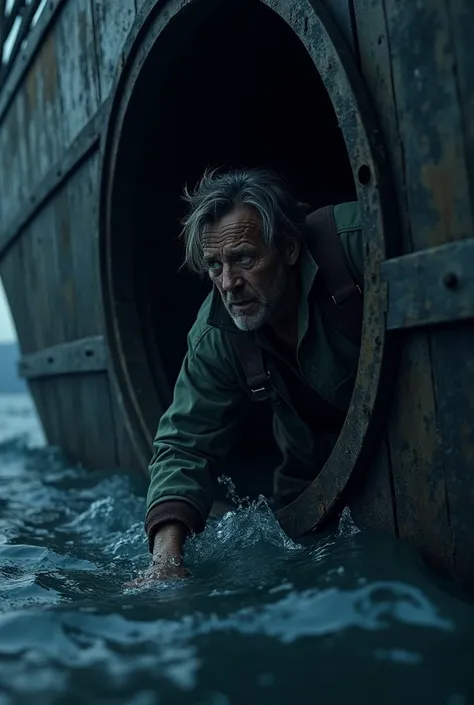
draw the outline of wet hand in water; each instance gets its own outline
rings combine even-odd
[[[183,562],[183,547],[186,535],[186,530],[180,523],[170,523],[163,526],[157,533],[154,540],[153,560],[152,565],[137,578],[124,586],[126,587],[139,587],[157,581],[184,578],[190,575]]]
[[[134,580],[125,584],[125,588],[132,588],[141,587],[154,582],[159,581],[179,579],[189,577],[190,573],[185,567],[181,556],[177,554],[168,554],[163,556],[154,556],[152,564],[140,575]]]

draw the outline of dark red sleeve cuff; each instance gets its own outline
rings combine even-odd
[[[153,553],[154,539],[156,534],[160,527],[166,523],[173,522],[179,522],[183,524],[189,533],[199,533],[204,529],[205,523],[201,514],[195,507],[186,501],[174,500],[169,500],[158,503],[148,511],[145,522],[145,529],[148,536],[149,548],[150,552]]]

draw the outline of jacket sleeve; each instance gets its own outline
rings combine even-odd
[[[154,442],[154,453],[149,467],[150,481],[147,498],[146,528],[151,551],[156,532],[162,524],[168,521],[179,521],[185,525],[189,532],[198,532],[203,529],[214,499],[214,491],[211,473],[213,462],[225,457],[230,449],[234,429],[239,416],[239,406],[246,397],[238,378],[235,357],[232,353],[231,344],[221,332],[208,328],[193,346],[189,335],[188,350],[175,386],[173,402],[161,418]]]

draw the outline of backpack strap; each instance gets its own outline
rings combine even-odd
[[[360,344],[363,309],[363,300],[361,288],[354,280],[349,270],[347,261],[334,218],[334,206],[326,206],[311,213],[306,217],[307,245],[312,255],[319,268],[319,272],[326,291],[326,296],[320,295],[319,302],[321,308],[326,312],[334,326],[346,337],[355,344]]]
[[[233,344],[236,350],[246,376],[247,383],[252,401],[262,402],[269,401],[270,397],[269,393],[271,388],[270,373],[266,370],[263,359],[262,350],[256,340],[253,332],[241,332],[233,336]]]
[[[354,281],[349,271],[346,258],[335,223],[333,206],[327,206],[314,211],[306,218],[307,246],[318,266],[324,288],[318,300],[320,306],[337,329],[354,344],[360,344],[363,304],[363,299],[360,286]],[[270,374],[266,370],[261,349],[256,340],[253,332],[241,332],[233,336],[233,343],[245,373],[252,401],[269,401],[271,386]]]

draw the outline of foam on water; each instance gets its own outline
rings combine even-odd
[[[189,579],[152,584],[132,591],[124,585],[146,568],[150,560],[143,526],[146,487],[143,479],[110,470],[92,473],[67,463],[60,451],[43,446],[29,398],[0,401],[0,705],[27,704],[123,703],[129,705],[154,705],[158,703],[226,704],[344,702],[356,698],[359,702],[464,705],[474,702],[471,657],[474,652],[474,610],[470,605],[441,591],[413,552],[391,538],[360,531],[346,508],[334,533],[293,541],[284,534],[264,498],[238,498],[230,480],[223,478],[235,507],[220,519],[210,521],[205,532],[186,542],[186,561],[192,575]]]

